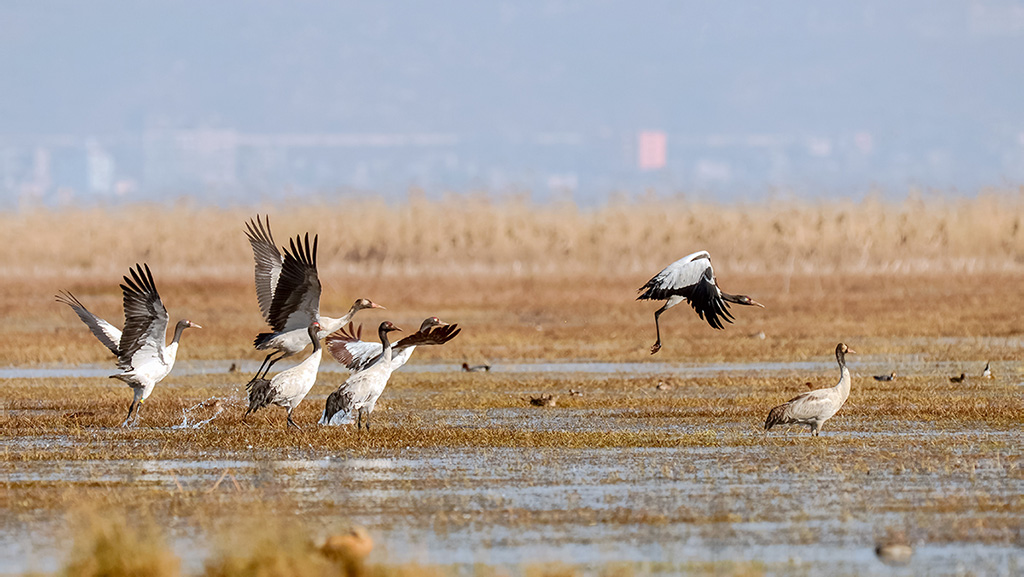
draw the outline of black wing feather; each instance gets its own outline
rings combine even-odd
[[[268,322],[276,332],[308,327],[311,322],[319,318],[319,302],[321,294],[321,284],[319,280],[316,265],[316,260],[318,237],[315,235],[311,245],[307,232],[304,241],[301,235],[290,241],[290,250],[286,248],[280,277],[278,281],[270,311]]]
[[[700,281],[691,287],[690,295],[682,294],[701,318],[707,321],[710,326],[716,329],[724,329],[723,320],[731,324],[734,317],[729,311],[728,303],[722,299],[721,293],[716,284],[710,266],[705,272]]]
[[[130,271],[131,277],[123,276],[125,283],[120,285],[123,293],[125,323],[120,342],[118,366],[124,370],[132,368],[132,357],[150,340],[157,349],[162,349],[168,316],[156,288],[148,264],[137,265]]]

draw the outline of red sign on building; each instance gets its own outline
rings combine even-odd
[[[667,152],[667,136],[665,132],[659,131],[642,131],[638,133],[637,158],[638,168],[642,170],[651,170],[664,168],[666,164]]]

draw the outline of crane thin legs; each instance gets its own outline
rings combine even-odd
[[[128,413],[125,420],[122,424],[122,427],[129,427],[133,411],[134,411],[137,405],[137,402],[134,398],[129,407]]]
[[[288,412],[287,421],[287,426],[295,427],[297,429],[301,430],[301,427],[295,423],[292,419],[291,415],[291,411]]]
[[[667,304],[655,311],[654,316],[656,325],[656,329],[657,339],[651,350],[652,355],[656,353],[660,350],[661,346],[660,327],[659,318],[662,313],[669,308],[669,305]]]
[[[279,357],[273,358],[276,351],[267,355],[254,377],[254,380],[265,376],[276,362],[288,355],[282,353]]]
[[[359,408],[357,411],[357,431],[364,427],[368,432],[370,428],[370,414],[367,410],[366,414],[365,423],[363,421],[364,408]]]

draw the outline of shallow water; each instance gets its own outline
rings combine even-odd
[[[336,527],[339,519],[369,528],[389,562],[519,565],[522,561],[594,564],[616,561],[655,562],[678,566],[688,562],[745,561],[763,563],[770,574],[808,573],[840,575],[888,575],[892,570],[873,557],[874,538],[888,526],[911,527],[946,522],[970,510],[944,515],[878,510],[875,501],[882,497],[914,506],[942,493],[983,493],[990,499],[1011,498],[1024,492],[1021,480],[993,462],[969,475],[876,472],[870,476],[842,473],[808,475],[792,472],[750,470],[760,459],[760,447],[731,448],[544,450],[530,452],[508,449],[406,451],[400,458],[350,458],[326,455],[313,459],[259,461],[245,458],[200,460],[92,461],[77,462],[43,461],[3,466],[1,477],[6,484],[45,483],[129,484],[173,495],[178,486],[211,489],[227,471],[243,485],[272,493],[283,492],[294,503],[295,513],[315,526]],[[961,575],[967,571],[990,575],[1011,575],[1024,566],[1021,544],[919,543],[911,566],[914,574]],[[55,559],[46,554],[64,550],[47,532],[30,542],[21,538],[25,520],[0,520],[0,565],[28,570],[25,559],[35,559],[35,570],[57,570]],[[200,571],[209,549],[179,534],[179,552],[189,570]],[[234,489],[226,479],[217,490],[232,493]],[[1024,443],[1020,433],[1006,433],[1014,443]]]
[[[724,374],[747,375],[810,374],[835,370],[835,361],[828,356],[819,361],[724,363],[687,363],[653,362],[616,363],[604,362],[575,362],[571,361],[527,363],[513,362],[491,364],[490,372],[498,373],[532,375],[541,374],[555,378],[572,378],[581,375],[602,376],[653,376],[704,377]],[[859,355],[855,358],[848,358],[849,365],[856,376],[867,377],[896,370],[900,375],[957,375],[966,370],[965,363],[958,361],[923,361],[919,355]],[[29,378],[79,378],[108,377],[118,371],[111,365],[90,364],[76,365],[48,365],[33,367],[0,367],[0,379]],[[260,361],[242,360],[208,361],[182,361],[176,363],[174,371],[170,377],[236,372],[243,378],[253,374],[260,366]],[[461,365],[442,363],[419,363],[412,361],[400,370],[409,373],[430,373],[461,372]],[[347,370],[336,362],[323,362],[319,372],[347,374]],[[993,363],[993,370],[1006,374],[1005,363]],[[979,376],[985,363],[977,363],[976,372]],[[483,378],[488,373],[476,373]]]
[[[511,565],[553,562],[587,565],[595,575],[603,564],[615,562],[656,563],[637,573],[680,573],[693,563],[752,562],[770,575],[968,575],[1019,575],[1024,568],[1020,519],[980,526],[966,537],[953,533],[938,541],[922,537],[962,520],[999,518],[999,508],[984,504],[1013,502],[1024,497],[1024,482],[1019,467],[1024,431],[962,422],[844,421],[842,428],[826,428],[824,443],[814,443],[797,429],[773,435],[809,441],[795,446],[767,440],[749,422],[684,418],[624,418],[625,410],[513,407],[478,411],[456,408],[415,410],[419,422],[473,429],[495,427],[526,430],[653,431],[666,436],[708,435],[708,446],[603,449],[405,448],[386,458],[365,458],[295,446],[292,458],[262,458],[257,450],[210,450],[197,459],[0,461],[0,483],[7,488],[35,486],[124,486],[172,499],[183,488],[195,493],[245,501],[283,495],[314,533],[355,524],[366,526],[378,544],[371,561]],[[0,572],[57,571],[70,539],[62,512],[43,510],[0,517]],[[811,373],[833,375],[835,362],[709,365],[573,363],[495,366],[494,371],[551,375]],[[187,571],[198,574],[213,545],[203,530],[181,519],[168,521],[171,540]],[[854,465],[885,454],[886,444],[927,446],[952,435],[961,443],[934,457],[939,466],[916,468],[896,454],[862,468]],[[891,528],[905,529],[916,551],[907,568],[889,568],[874,556],[875,541]],[[4,440],[10,448],[77,449],[92,442],[89,434],[33,436]],[[185,410],[171,431],[207,425],[218,416],[214,397]],[[827,464],[815,471],[785,466],[789,452]],[[951,366],[905,360],[905,370],[943,375]],[[851,367],[863,374],[882,373],[882,361],[862,357]],[[964,504],[947,510],[932,505],[954,495]],[[457,370],[445,365],[412,366],[408,370]],[[209,523],[230,528],[236,519],[215,517]],[[226,364],[184,365],[202,373]],[[416,391],[406,391],[405,406],[415,406]],[[1012,447],[978,454],[974,446]],[[392,420],[413,409],[393,408]],[[219,399],[233,411],[238,399]],[[870,448],[852,442],[870,439]]]

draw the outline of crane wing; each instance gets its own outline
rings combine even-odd
[[[711,327],[718,329],[724,329],[723,320],[730,323],[734,318],[728,309],[728,303],[722,298],[722,294],[716,283],[713,270],[709,263],[701,279],[692,288],[689,295],[683,295],[691,306],[702,319],[706,320]]]
[[[379,343],[361,341],[362,324],[357,328],[351,323],[345,327],[327,337],[325,343],[330,354],[340,363],[348,368],[350,372],[358,372],[372,365],[381,354],[384,347]]]
[[[118,367],[126,371],[152,360],[164,362],[162,354],[165,346],[165,335],[168,322],[168,315],[155,286],[148,264],[141,265],[136,264],[135,268],[130,270],[131,277],[123,276],[125,283],[120,285],[123,293],[125,323],[119,346]]]
[[[280,278],[284,260],[273,239],[269,223],[269,214],[265,218],[265,226],[258,214],[255,219],[251,219],[246,225],[246,233],[253,251],[255,266],[255,285],[258,302],[262,314],[267,323],[271,322],[271,310],[276,287]]]
[[[280,275],[273,296],[268,322],[275,332],[284,332],[296,329],[305,329],[315,320],[319,320],[319,303],[322,290],[316,267],[316,261],[318,237],[315,235],[311,244],[307,233],[304,240],[299,236],[290,242],[290,250],[286,249]]]
[[[786,403],[787,407],[784,413],[784,417],[795,420],[808,420],[829,412],[832,407],[833,400],[828,396],[820,392],[828,389],[819,389],[819,390],[808,392],[795,397]]]
[[[351,322],[347,330],[343,329],[327,337],[326,344],[331,355],[353,373],[362,371],[374,365],[381,357],[384,347],[379,343],[360,341],[361,325],[357,331],[353,331]],[[462,331],[457,324],[453,324],[422,329],[396,342],[392,349],[392,369],[397,369],[405,364],[416,346],[423,345],[441,345],[451,340]]]
[[[119,346],[122,334],[121,330],[93,314],[71,293],[67,291],[61,291],[56,297],[57,301],[68,305],[89,328],[96,338],[116,356],[118,356]]]
[[[450,325],[437,326],[424,330],[418,331],[396,342],[393,349],[394,353],[397,354],[407,348],[422,345],[442,345],[456,337],[461,331],[457,324],[448,324]]]
[[[672,296],[687,296],[682,292],[688,292],[691,287],[700,281],[706,269],[711,267],[710,255],[705,251],[699,251],[676,261],[666,267],[639,289],[640,295],[636,300],[666,300]]]
[[[712,328],[724,329],[723,320],[731,323],[733,318],[728,309],[728,303],[722,299],[722,294],[717,285],[709,253],[705,251],[699,251],[683,258],[669,265],[639,289],[640,295],[637,300],[667,300],[674,296],[685,298],[701,319],[705,319]]]

